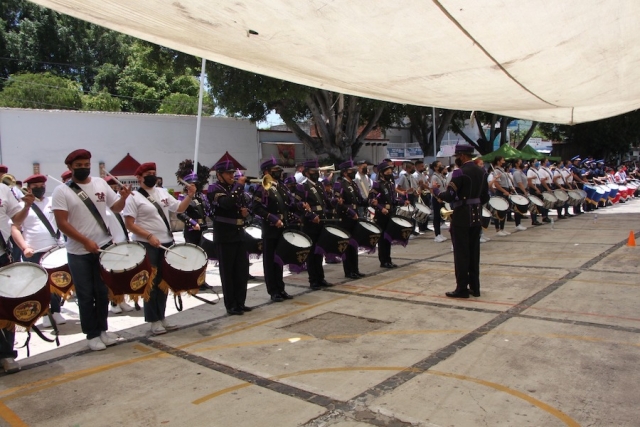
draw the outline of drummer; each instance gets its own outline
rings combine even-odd
[[[393,165],[386,161],[384,161],[378,165],[378,178],[373,184],[369,196],[369,205],[375,209],[374,222],[384,231],[387,227],[391,217],[397,206],[402,204],[408,205],[409,201],[398,198],[396,195],[393,172]],[[398,266],[392,262],[391,255],[391,243],[383,234],[378,243],[378,256],[381,268],[397,268]]]
[[[156,164],[152,162],[140,164],[134,174],[139,182],[139,187],[126,202],[123,214],[127,228],[133,233],[133,239],[145,247],[149,260],[156,273],[151,287],[149,299],[144,302],[144,309],[145,321],[150,323],[150,330],[153,335],[163,334],[168,331],[177,329],[176,325],[170,324],[165,317],[167,294],[158,286],[162,281],[162,260],[165,250],[159,246],[170,247],[174,242],[173,236],[169,223],[169,216],[170,212],[180,213],[186,210],[193,198],[196,191],[195,185],[190,184],[186,187],[187,195],[183,200],[179,201],[169,194],[166,189],[157,187]]]
[[[503,156],[496,156],[492,163],[494,172],[493,173],[493,184],[495,195],[504,197],[508,204],[512,189],[510,181],[503,167],[506,161]],[[497,214],[495,220],[496,235],[501,236],[506,236],[512,233],[504,231],[508,211],[500,213],[505,216],[501,218]]]
[[[566,192],[570,190],[571,187],[567,180],[570,175],[565,167],[565,162],[561,161],[558,166],[553,172],[554,186],[558,189],[562,190]],[[560,215],[564,208],[564,217],[570,217],[575,216],[568,213],[569,207],[568,198],[562,206],[558,210],[558,214]]]
[[[51,196],[45,196],[47,176],[39,174],[28,177],[25,181],[29,193],[33,194],[35,199],[27,216],[21,225],[12,224],[11,234],[14,241],[22,251],[22,261],[39,264],[42,257],[51,249],[64,246],[64,241],[58,228],[51,208],[52,200]],[[61,314],[61,296],[51,291],[50,312],[56,324],[65,324],[66,320]],[[43,320],[43,327],[52,327],[49,317],[45,316]],[[20,203],[24,207],[24,202]]]
[[[529,180],[524,170],[525,164],[521,159],[517,159],[515,163],[515,170],[513,174],[514,183],[516,192],[521,195],[528,197],[530,193]],[[531,218],[531,226],[539,226],[543,224],[537,220],[537,213],[535,209],[530,212]],[[515,216],[516,222],[516,226],[520,224],[520,221],[522,216],[517,212]]]
[[[83,148],[72,152],[65,158],[65,163],[72,173],[72,179],[65,185],[60,185],[55,188],[52,198],[52,207],[56,222],[61,232],[67,236],[66,246],[69,266],[76,293],[82,330],[86,335],[90,350],[98,351],[117,343],[117,336],[107,333],[108,325],[108,290],[100,274],[99,252],[112,244],[112,238],[105,222],[107,207],[114,212],[120,212],[131,192],[130,185],[120,188],[119,198],[102,178],[90,176],[91,168],[91,153]]]
[[[357,212],[359,208],[368,206],[368,201],[361,195],[355,182],[356,176],[356,169],[351,159],[339,165],[341,175],[334,185],[334,198],[331,202],[336,206],[337,214],[341,221],[341,227],[352,234],[357,224],[358,216]],[[358,263],[358,248],[348,244],[345,254],[345,258],[343,262],[343,268],[346,278],[357,280],[366,276],[360,273]]]
[[[0,200],[4,201],[0,205],[0,267],[3,267],[11,263],[7,246],[8,240],[11,234],[11,220],[15,225],[20,225],[26,218],[35,199],[34,194],[27,194],[22,199],[24,205],[22,208],[18,202],[13,196],[9,188],[4,184],[0,182]],[[18,353],[14,351],[15,335],[15,327],[0,329],[0,363],[7,374],[18,372],[21,369],[19,363],[15,359]]]
[[[327,193],[325,192],[323,184],[319,183],[319,167],[317,159],[303,162],[305,180],[302,184],[297,185],[295,196],[296,200],[303,205],[306,211],[303,220],[303,232],[311,238],[313,245],[307,259],[307,269],[310,287],[313,291],[332,286],[332,285],[326,281],[323,266],[323,262],[324,254],[320,251],[316,252],[318,240],[323,229],[324,225],[321,221],[328,219],[326,215],[327,209],[331,206]]]
[[[534,158],[530,162],[530,166],[527,172],[527,176],[528,184],[530,190],[530,194],[534,194],[542,200],[542,192],[544,191],[543,182],[543,177],[541,176],[539,171],[540,167],[540,161]],[[550,220],[548,217],[548,209],[541,207],[539,208],[542,218],[542,222],[550,223]],[[544,178],[546,182],[546,175]]]
[[[225,307],[229,315],[241,315],[253,309],[245,305],[249,272],[249,262],[245,240],[244,224],[249,212],[244,195],[244,184],[234,182],[234,168],[232,162],[225,160],[214,165],[217,181],[211,188],[208,195],[212,200],[215,211],[213,219],[215,231],[214,236],[214,245],[218,258]]]
[[[263,263],[265,283],[272,302],[281,302],[285,300],[294,298],[285,291],[285,285],[283,279],[283,266],[277,263],[275,259],[275,253],[277,244],[282,235],[293,199],[292,195],[281,180],[282,176],[282,167],[278,165],[274,157],[261,163],[260,168],[265,178],[263,179],[264,185],[259,185],[254,193],[253,208],[253,213],[263,221]]]
[[[441,208],[444,206],[442,201],[438,197],[432,196],[431,200],[433,212],[433,226],[435,235],[434,242],[441,243],[447,240],[447,238],[441,234],[441,226],[444,222],[441,216]],[[441,162],[436,160],[431,165],[431,167],[434,172],[431,178],[431,187],[436,188],[446,188],[446,179],[443,174],[445,169]]]

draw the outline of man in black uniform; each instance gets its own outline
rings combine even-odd
[[[380,262],[380,266],[384,268],[397,268],[398,266],[391,261],[391,242],[385,238],[384,234],[393,212],[400,202],[396,195],[392,164],[386,161],[384,161],[378,165],[378,178],[373,183],[369,196],[369,203],[375,210],[374,222],[382,229],[383,234],[378,243],[378,257]]]
[[[244,222],[249,213],[243,193],[244,185],[234,183],[234,170],[232,162],[225,160],[214,165],[217,181],[212,187],[209,195],[216,210],[213,219],[215,231],[214,236],[214,246],[218,257],[225,307],[229,315],[241,315],[253,309],[245,305],[249,272],[249,263],[245,241]]]
[[[357,170],[352,160],[350,160],[339,165],[341,175],[334,185],[334,203],[338,215],[341,220],[341,227],[351,234],[357,224],[358,216],[357,212],[360,207],[368,207],[368,201],[363,198],[354,180],[356,176]],[[343,262],[343,267],[346,278],[358,279],[366,276],[359,272],[358,261],[358,248],[349,244],[345,252],[345,258]]]
[[[449,184],[445,189],[435,188],[433,193],[443,201],[449,202],[453,212],[451,218],[451,234],[454,251],[455,272],[457,285],[456,290],[452,292],[446,292],[446,296],[454,298],[469,298],[470,293],[476,297],[480,297],[480,285],[479,281],[480,267],[480,241],[482,205],[488,202],[489,198],[488,187],[485,171],[472,161],[474,149],[471,145],[459,144],[455,148],[455,155],[462,160],[462,167],[453,172],[453,176]]]
[[[285,221],[289,214],[289,208],[293,202],[293,198],[284,184],[280,181],[282,174],[282,169],[273,157],[261,164],[260,168],[264,176],[269,176],[267,186],[259,185],[254,193],[253,206],[253,213],[262,219],[263,223],[262,235],[263,239],[263,265],[266,287],[272,301],[279,302],[293,297],[286,292],[283,277],[283,266],[275,262],[275,249],[284,229]]]
[[[302,184],[298,184],[296,190],[295,197],[298,203],[302,203],[306,209],[303,224],[303,232],[311,238],[313,244],[309,255],[307,259],[307,269],[310,287],[313,290],[319,290],[323,287],[333,286],[325,280],[323,265],[324,253],[316,253],[317,243],[323,228],[322,220],[327,219],[327,209],[331,206],[323,186],[319,181],[319,166],[317,160],[310,160],[303,163],[304,168],[303,173],[306,179]]]

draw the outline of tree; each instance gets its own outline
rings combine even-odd
[[[78,110],[82,108],[82,93],[78,84],[70,80],[47,73],[36,74],[28,73],[13,76],[7,80],[4,89],[0,94],[0,106],[6,107],[21,108],[62,109]]]
[[[120,99],[112,96],[105,90],[104,91],[94,94],[83,95],[82,100],[82,109],[89,111],[105,111],[116,112],[121,111],[121,103]]]
[[[324,90],[312,88],[236,69],[211,62],[206,70],[212,94],[218,106],[231,116],[246,117],[255,122],[264,120],[269,112],[273,110],[278,113],[284,122],[305,145],[317,155],[327,154],[332,161],[339,162],[356,156],[369,132],[377,126],[388,126],[400,119],[390,104],[349,95],[339,94]],[[309,131],[304,130],[300,122],[310,122],[312,127]]]
[[[492,152],[494,141],[500,137],[500,147],[508,142],[507,128],[512,121],[517,120],[516,118],[489,113],[481,112],[474,112],[470,117],[471,126],[475,124],[481,131],[479,139],[475,141],[470,137],[464,133],[460,121],[453,120],[452,124],[452,128],[454,132],[464,138],[467,142],[475,147],[479,152],[482,155]],[[531,128],[525,133],[521,141],[514,141],[511,145],[518,149],[523,148],[527,143],[531,136],[534,132],[538,124],[537,122],[532,122]],[[483,125],[489,125],[488,136]],[[459,112],[463,115],[471,114],[467,112]]]
[[[414,106],[408,105],[406,108],[406,115],[410,122],[409,127],[412,136],[419,144],[425,156],[434,151],[433,146],[433,109],[430,107]],[[436,151],[438,151],[441,141],[449,128],[456,113],[456,110],[436,109]]]
[[[198,108],[198,98],[181,93],[173,93],[164,99],[157,113],[164,114],[195,115],[197,114]]]

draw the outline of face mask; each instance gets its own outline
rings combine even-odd
[[[548,160],[545,164],[546,167],[549,167],[550,166],[550,162]]]
[[[534,165],[537,169],[538,168],[540,167],[540,162],[535,162]]]
[[[515,170],[515,168],[510,168],[510,173],[513,173]]]
[[[157,176],[153,175],[148,175],[143,178],[143,182],[145,186],[150,187],[154,187],[157,181]]]
[[[352,180],[356,178],[356,172],[348,172],[347,175],[351,180],[352,178]]]
[[[84,181],[85,180],[89,177],[90,173],[90,168],[76,168],[78,169],[73,169],[73,176],[76,180],[80,181]]]
[[[318,182],[319,177],[319,173],[317,172],[309,172],[309,179],[314,182]]]
[[[275,180],[280,180],[280,179],[282,175],[282,171],[278,170],[279,171],[273,171],[271,174],[272,178],[277,179]]]
[[[46,188],[44,187],[35,187],[31,189],[32,194],[38,199],[42,199],[46,191]]]
[[[391,181],[391,180],[393,176],[392,174],[384,174],[383,176],[385,180],[390,181]]]

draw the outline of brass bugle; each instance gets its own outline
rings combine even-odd
[[[449,221],[451,214],[452,216],[453,210],[448,210],[444,207],[442,207],[440,211],[440,214],[443,220],[448,221]]]
[[[2,183],[3,183],[9,187],[13,187],[16,186],[17,182],[15,178],[12,174],[6,173],[2,176]]]

